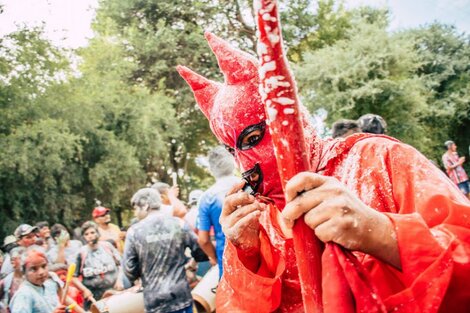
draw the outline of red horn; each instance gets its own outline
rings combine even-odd
[[[194,94],[197,103],[204,115],[209,119],[211,110],[212,110],[214,103],[214,99],[220,88],[221,84],[214,81],[208,79],[196,73],[188,68],[180,65],[176,67],[178,73],[182,76],[191,88]]]
[[[249,54],[234,48],[227,42],[209,32],[205,32],[205,36],[213,52],[216,56],[218,61],[219,67],[224,74],[225,80],[228,85],[234,85],[241,82],[245,82],[258,77],[258,62],[255,57],[254,57]]]

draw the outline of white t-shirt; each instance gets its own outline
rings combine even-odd
[[[161,203],[160,212],[163,214],[167,216],[173,216],[173,214],[174,210],[172,205],[168,205],[162,204]]]

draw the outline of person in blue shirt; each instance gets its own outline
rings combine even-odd
[[[207,255],[212,265],[218,264],[219,270],[219,279],[223,274],[222,266],[222,260],[225,242],[225,238],[219,220],[225,196],[227,193],[235,184],[240,183],[240,178],[233,175],[235,164],[233,156],[222,146],[218,146],[211,150],[208,155],[209,169],[217,181],[200,197],[198,219],[198,242],[200,246]],[[212,242],[210,236],[211,227],[214,227],[215,239],[215,248]]]

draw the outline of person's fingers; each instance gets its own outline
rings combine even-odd
[[[323,201],[316,206],[315,209],[309,211],[305,214],[304,219],[305,222],[310,228],[315,229],[320,225],[340,214],[342,202],[340,198],[334,198]]]
[[[316,188],[322,185],[327,181],[327,177],[315,173],[309,172],[301,172],[296,175],[289,180],[286,185],[286,202],[290,202],[300,194],[303,192]]]
[[[315,234],[319,240],[326,243],[329,242],[333,242],[335,237],[338,233],[339,229],[336,224],[334,220],[330,219],[319,225],[314,229]]]
[[[241,206],[247,205],[252,203],[255,201],[255,197],[247,193],[243,192],[238,192],[230,195],[225,198],[222,210],[221,217],[222,218],[231,214],[232,214],[232,212],[236,210]]]
[[[296,219],[297,219],[305,213],[315,208],[324,201],[336,196],[338,193],[337,191],[333,190],[326,185],[321,185],[321,186],[304,192],[300,194],[286,205],[283,211],[282,210],[282,215],[288,226],[291,227]]]
[[[257,210],[258,211],[263,211],[265,208],[265,204],[263,204],[257,201],[253,202],[253,203],[239,207],[230,214],[227,218],[225,225],[227,227],[231,227],[236,224],[239,220],[243,219],[244,217]]]
[[[236,240],[240,237],[247,231],[250,229],[254,230],[258,228],[259,226],[259,218],[261,213],[258,209],[246,215],[237,221],[234,226],[230,229],[230,234],[232,238]]]

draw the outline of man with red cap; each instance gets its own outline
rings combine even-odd
[[[122,255],[123,249],[123,245],[120,236],[121,231],[117,225],[111,223],[110,209],[104,207],[99,204],[98,206],[94,208],[92,214],[94,222],[98,225],[98,229],[100,234],[100,240],[105,241],[112,241],[117,249]]]
[[[366,134],[354,134],[343,140],[324,141],[316,135],[306,110],[300,106],[300,115],[305,134],[305,149],[311,171],[298,174],[287,183],[285,198],[272,144],[273,135],[266,121],[281,113],[271,110],[265,111],[259,89],[260,80],[273,65],[260,67],[257,60],[250,55],[233,48],[227,43],[211,34],[206,34],[207,40],[217,58],[225,79],[224,84],[209,80],[184,67],[178,67],[179,74],[188,82],[202,111],[209,121],[213,133],[234,155],[243,173],[257,197],[240,191],[244,183],[237,185],[225,200],[221,222],[227,241],[224,257],[224,274],[217,291],[217,312],[303,312],[303,302],[298,273],[299,265],[303,260],[296,260],[289,228],[296,219],[302,218],[322,242],[337,244],[352,261],[339,264],[343,260],[329,253],[322,254],[323,304],[326,312],[353,312],[361,310],[369,312],[363,298],[370,299],[375,311],[420,312],[466,312],[470,306],[470,206],[468,201],[437,168],[416,150],[391,137]],[[331,307],[336,298],[351,297],[351,307]],[[340,284],[349,284],[354,292],[345,294],[334,293]],[[357,293],[358,283],[367,282],[368,294]],[[336,268],[341,270],[343,281],[337,281],[330,278]],[[272,77],[271,86],[285,84],[284,77]],[[282,104],[289,104],[290,99],[280,95],[274,100]],[[350,269],[366,269],[350,280]],[[279,40],[279,34],[272,34],[272,41]],[[290,109],[285,109],[283,114],[291,114]],[[293,132],[286,136],[298,136]]]

